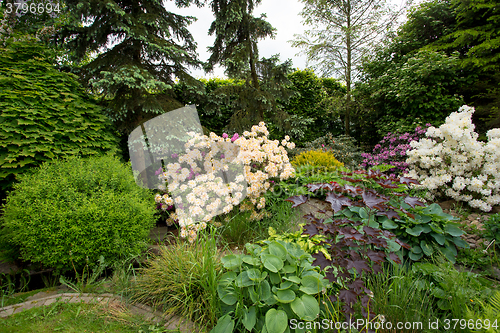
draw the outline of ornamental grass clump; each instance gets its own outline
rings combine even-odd
[[[200,324],[210,326],[216,323],[219,304],[217,290],[217,282],[222,272],[222,265],[219,259],[221,255],[216,245],[216,240],[213,234],[200,236],[193,244],[179,240],[173,244],[160,247],[160,254],[147,262],[147,267],[139,270],[138,275],[130,290],[132,301],[151,305],[166,315],[176,314]]]
[[[384,164],[393,165],[392,169],[387,170],[387,173],[394,177],[408,171],[408,165],[406,161],[408,151],[412,149],[410,143],[414,141],[417,141],[424,137],[427,130],[428,129],[418,126],[412,134],[408,133],[390,132],[375,146],[372,153],[363,153],[361,154],[364,159],[360,165],[364,168]],[[432,125],[426,124],[427,128]]]
[[[485,133],[488,139],[487,143],[477,141],[478,134],[474,132],[474,126],[471,119],[475,108],[463,105],[458,111],[451,114],[446,118],[446,122],[438,128],[429,127],[426,134],[427,138],[410,143],[413,149],[408,152],[407,162],[410,170],[408,176],[416,179],[421,183],[420,187],[428,189],[428,198],[432,199],[442,197],[451,198],[457,201],[465,201],[472,207],[487,212],[491,210],[492,206],[500,203],[500,129],[493,129]]]

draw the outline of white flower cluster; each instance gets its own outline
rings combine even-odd
[[[265,198],[261,197],[271,186],[272,179],[286,179],[294,175],[294,170],[290,163],[284,146],[291,148],[295,146],[287,136],[281,143],[277,140],[271,141],[267,138],[268,133],[265,123],[261,122],[258,126],[253,126],[251,132],[244,132],[242,138],[237,135],[230,138],[226,135],[220,137],[211,132],[209,137],[193,133],[189,133],[192,138],[185,145],[185,154],[174,154],[177,161],[166,165],[166,171],[159,175],[160,179],[168,183],[168,190],[175,199],[166,195],[162,196],[157,195],[156,202],[168,205],[175,203],[175,213],[181,227],[180,235],[192,241],[196,238],[196,233],[200,228],[204,229],[207,222],[217,215],[230,213],[247,195],[257,209],[265,208]],[[253,212],[251,218],[258,219],[264,215]]]
[[[408,157],[406,161],[409,165],[410,172],[406,175],[419,181],[422,187],[429,190],[429,199],[433,199],[438,195],[444,195],[459,201],[467,202],[471,207],[478,208],[486,212],[491,210],[492,206],[500,203],[500,129],[493,129],[487,132],[488,143],[477,141],[478,134],[474,132],[474,126],[471,121],[474,108],[464,105],[447,117],[445,123],[438,128],[430,127],[426,133],[427,138],[411,142],[412,149],[407,153]]]

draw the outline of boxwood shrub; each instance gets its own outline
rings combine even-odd
[[[20,176],[20,182],[14,185],[14,190],[10,192],[3,208],[4,214],[0,221],[1,227],[1,236],[0,241],[2,249],[10,249],[9,254],[11,259],[28,260],[46,267],[51,267],[61,272],[73,269],[71,260],[79,271],[88,262],[95,263],[102,254],[108,264],[128,255],[138,254],[145,245],[144,241],[155,222],[154,211],[149,190],[138,187],[134,181],[131,168],[122,163],[114,156],[105,156],[85,158],[76,157],[55,160]]]

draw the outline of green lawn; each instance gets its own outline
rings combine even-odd
[[[95,333],[100,332],[113,333],[146,332],[178,332],[176,331],[166,331],[161,323],[156,324],[146,320],[140,316],[131,314],[122,308],[114,307],[107,307],[96,304],[55,302],[53,305],[37,307],[31,309],[5,318],[0,318],[0,332],[5,333],[23,332],[24,333],[50,333],[54,332],[77,333],[91,332]]]

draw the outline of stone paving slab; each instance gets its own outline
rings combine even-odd
[[[27,301],[20,303],[0,308],[0,318],[2,318],[25,311],[37,306],[44,306],[52,304],[56,302],[78,303],[80,302],[91,303],[95,302],[105,305],[115,304],[122,305],[134,314],[142,315],[145,319],[157,322],[162,320],[166,320],[165,328],[173,330],[178,329],[182,332],[190,333],[193,332],[199,332],[200,330],[196,328],[195,324],[187,320],[174,316],[165,317],[161,312],[155,311],[149,306],[140,303],[134,304],[124,304],[119,297],[109,293],[101,294],[81,293],[83,294],[71,293],[64,293],[43,295],[44,291],[30,297]],[[39,294],[43,296],[42,298]]]

